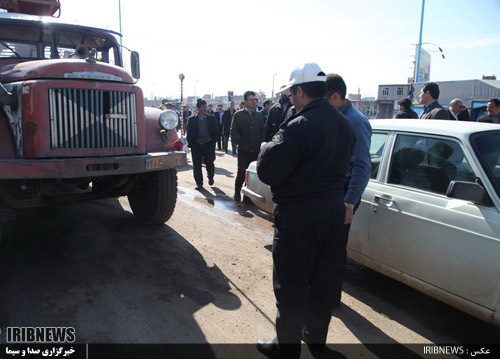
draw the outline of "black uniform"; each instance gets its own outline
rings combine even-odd
[[[340,239],[345,215],[344,196],[344,179],[349,166],[354,140],[354,135],[348,120],[325,99],[311,101],[300,111],[286,120],[270,142],[263,147],[258,158],[257,172],[262,181],[270,185],[274,200],[278,205],[273,243],[273,283],[278,309],[276,321],[277,339],[279,344],[292,344],[290,355],[295,356],[300,353],[301,337],[309,343],[325,344],[332,312],[335,292],[332,279],[339,270],[336,256],[342,244]]]

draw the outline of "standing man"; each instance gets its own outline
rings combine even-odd
[[[449,119],[447,110],[439,104],[438,100],[440,92],[438,84],[433,82],[425,84],[422,88],[419,95],[420,103],[424,105],[424,109],[418,118],[423,119],[438,119],[447,120]]]
[[[478,119],[478,122],[499,123],[500,123],[500,100],[498,99],[492,99],[488,102],[487,106],[487,110],[488,114],[483,115],[482,117]]]
[[[255,92],[251,91],[245,91],[244,96],[245,108],[235,113],[233,119],[231,127],[231,141],[238,146],[238,165],[237,176],[235,182],[235,190],[234,199],[237,203],[241,201],[241,190],[245,177],[245,172],[251,162],[256,160],[260,149],[261,144],[264,140],[265,129],[261,113],[256,110],[257,106],[257,101]]]
[[[270,109],[268,117],[266,121],[266,131],[265,138],[266,142],[270,142],[272,138],[278,131],[282,122],[283,122],[295,113],[295,110],[291,104],[288,92],[286,91],[281,92],[281,97],[278,104]],[[283,91],[283,87],[279,90]]]
[[[228,143],[230,134],[230,130],[233,117],[236,111],[235,110],[234,105],[235,107],[234,101],[230,101],[229,107],[225,112],[224,110],[223,119],[222,135],[223,141],[223,146],[225,153],[228,153]],[[235,155],[237,154],[236,149],[236,144],[232,143],[232,154]]]
[[[267,100],[263,103],[263,107],[261,111],[260,111],[262,115],[264,123],[265,124],[267,120],[268,115],[271,108],[274,104],[272,100]]]
[[[342,77],[337,74],[328,74],[326,79],[327,93],[327,98],[334,107],[348,119],[354,132],[355,142],[349,168],[344,181],[344,202],[346,211],[342,233],[342,246],[340,251],[336,255],[336,262],[338,265],[338,271],[333,279],[335,289],[334,308],[340,305],[342,291],[343,275],[347,258],[346,248],[351,224],[355,211],[360,204],[361,196],[368,184],[371,172],[371,163],[370,150],[372,130],[369,122],[365,116],[359,111],[353,107],[351,102],[345,98],[347,92],[346,85]]]
[[[395,114],[393,118],[410,118],[417,119],[418,117],[417,113],[412,110],[411,107],[411,103],[410,99],[406,98],[405,98],[398,100],[399,110],[396,114]]]
[[[331,280],[336,270],[335,254],[341,243],[340,235],[345,217],[343,189],[345,176],[349,165],[354,138],[349,122],[323,98],[326,92],[326,74],[314,63],[308,63],[292,71],[289,86],[297,113],[285,121],[269,143],[264,144],[258,158],[257,171],[260,179],[271,187],[273,199],[278,204],[273,242],[273,285],[277,303],[276,331],[278,336],[272,341],[258,340],[257,349],[269,357],[299,358],[301,338],[307,343],[312,350],[324,348],[331,318],[334,298],[334,287]]]
[[[465,110],[465,106],[460,98],[454,98],[450,103],[447,110],[448,114],[449,120],[453,120],[460,121],[459,117],[458,117],[461,111]]]
[[[222,103],[217,105],[217,110],[215,113],[217,128],[217,146],[218,150],[220,150],[224,147],[222,147],[222,142],[223,118],[223,107]]]
[[[202,99],[197,99],[197,114],[190,117],[187,126],[187,133],[186,137],[188,145],[191,149],[193,168],[193,174],[197,186],[196,189],[201,190],[203,186],[202,163],[205,163],[209,185],[214,185],[214,175],[215,169],[214,165],[215,157],[215,141],[217,134],[216,120],[214,116],[207,113],[207,105],[206,101]]]
[[[213,106],[214,105],[210,104],[209,103],[207,113],[211,115],[214,115]]]

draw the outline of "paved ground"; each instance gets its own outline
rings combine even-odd
[[[0,328],[4,331],[7,326],[70,326],[76,329],[77,343],[255,343],[258,338],[273,338],[275,309],[271,278],[272,264],[270,249],[273,219],[251,206],[236,206],[232,200],[236,163],[235,157],[217,152],[215,185],[200,192],[196,190],[190,166],[180,169],[178,201],[174,215],[167,224],[158,228],[143,228],[135,222],[126,198],[103,200],[58,208],[27,211],[7,229],[0,247]],[[486,324],[401,284],[354,263],[349,262],[342,307],[334,312],[328,338],[329,343],[453,343],[500,342],[500,329]],[[381,357],[375,348],[363,357]]]

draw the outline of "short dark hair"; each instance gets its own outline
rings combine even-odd
[[[403,107],[408,110],[409,109],[411,108],[411,100],[408,98],[403,98],[398,101],[398,105],[402,106]]]
[[[273,102],[271,101],[273,100],[267,100],[265,101],[264,101],[263,105],[264,107]]]
[[[333,73],[327,74],[326,83],[328,97],[335,93],[338,93],[342,100],[345,100],[346,94],[347,92],[346,85],[343,79],[340,75]]]
[[[423,92],[429,91],[430,94],[432,98],[437,100],[439,97],[440,92],[438,84],[434,82],[425,83],[422,89]]]
[[[255,92],[251,91],[246,91],[243,96],[244,96],[244,101],[247,101],[248,97],[251,96],[256,96]]]
[[[200,99],[197,99],[196,107],[198,108],[202,106],[207,104],[208,103],[204,100],[199,98]]]
[[[487,102],[493,102],[496,107],[500,106],[500,100],[496,98],[490,100]]]
[[[323,98],[325,95],[327,91],[326,85],[324,81],[318,81],[314,82],[309,82],[296,85],[294,85],[290,88],[290,92],[294,95],[296,95],[298,86],[299,87],[301,87],[306,96],[310,98],[315,99]]]

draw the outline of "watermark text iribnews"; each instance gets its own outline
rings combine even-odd
[[[9,343],[70,343],[74,342],[76,338],[75,329],[72,327],[7,327],[6,336],[6,342]]]

